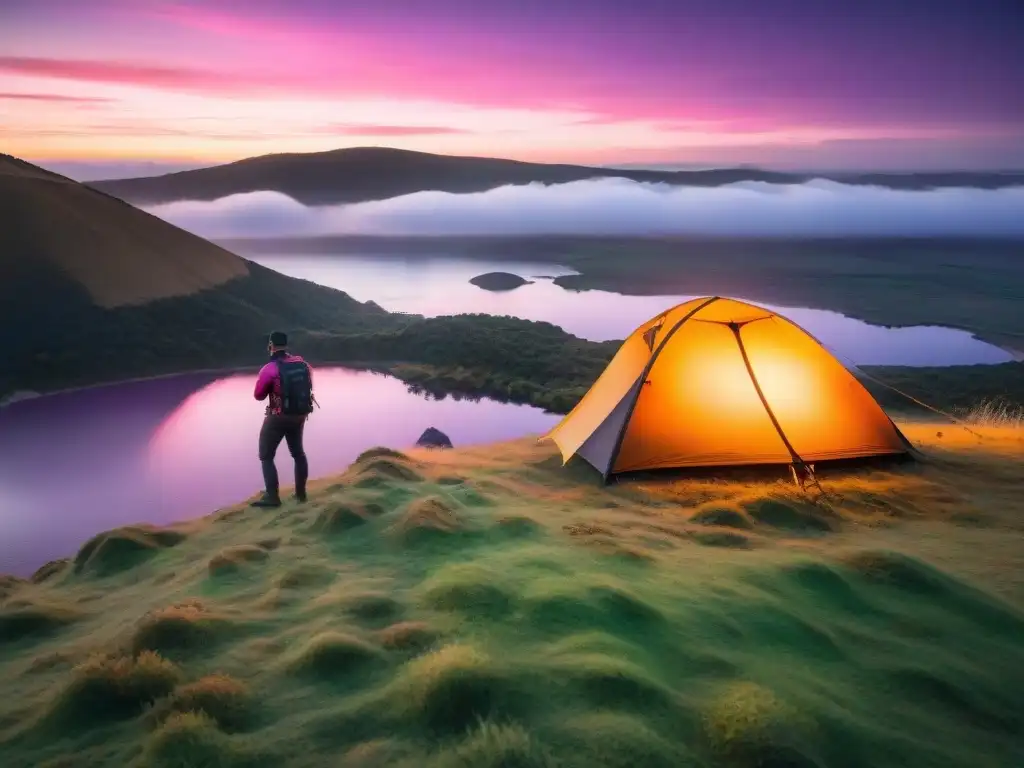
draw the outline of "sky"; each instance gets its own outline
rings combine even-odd
[[[244,0],[0,0],[0,150],[85,178],[146,174],[231,161],[270,152],[306,152],[372,145],[445,153],[605,165],[736,165],[823,170],[1023,169],[1024,165],[1024,3],[1019,0],[559,0]]]

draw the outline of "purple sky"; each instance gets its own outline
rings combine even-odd
[[[193,2],[176,0],[4,0],[0,4],[0,124],[6,150],[31,158],[108,167],[139,163],[209,164],[272,151],[312,151],[371,143],[442,152],[595,163],[748,163],[784,167],[847,168],[1024,167],[1024,0],[859,0],[687,0],[470,2],[466,0],[350,2],[264,0]]]

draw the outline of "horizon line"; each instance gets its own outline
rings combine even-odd
[[[272,157],[326,155],[338,153],[371,150],[381,150],[400,154],[421,155],[462,159],[500,160],[530,165],[561,166],[612,170],[676,172],[739,171],[776,173],[797,175],[822,174],[837,176],[879,175],[894,176],[957,174],[1011,175],[1024,173],[1024,167],[980,168],[967,166],[942,168],[889,169],[879,168],[839,169],[820,166],[774,165],[770,164],[687,162],[648,162],[594,163],[523,160],[508,156],[435,152],[408,149],[389,145],[359,145],[316,151],[279,151],[209,162],[186,158],[164,159],[140,158],[95,158],[24,157],[6,153],[1,153],[45,168],[46,164],[84,166],[108,163],[145,164],[154,166],[155,173],[145,176],[124,176],[89,179],[90,182],[117,181],[133,178],[150,178],[226,166],[253,160]],[[159,166],[190,166],[177,170],[164,170]]]

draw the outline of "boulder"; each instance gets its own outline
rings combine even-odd
[[[420,447],[435,448],[452,448],[453,446],[449,437],[439,430],[433,427],[428,427],[417,440],[416,445]]]

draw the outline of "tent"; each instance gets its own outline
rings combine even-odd
[[[796,324],[774,311],[734,299],[704,296],[672,307],[634,330],[587,393],[570,413],[543,438],[556,442],[565,463],[576,453],[607,477],[639,470],[779,464],[806,468],[817,462],[892,455],[911,455],[913,447],[866,389],[823,345]]]

